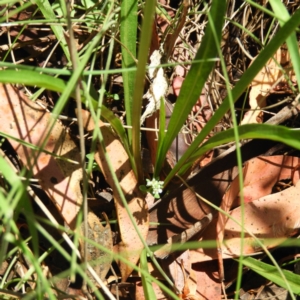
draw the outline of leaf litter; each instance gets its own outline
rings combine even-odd
[[[170,230],[156,228],[157,233],[153,230],[155,226],[151,225],[149,230],[149,220],[155,216],[155,205],[149,214],[145,197],[140,191],[123,146],[110,128],[99,122],[104,138],[107,153],[110,158],[131,212],[143,238],[151,244],[152,235],[158,235],[152,240],[164,245],[155,254],[164,258],[161,263],[168,271],[177,288],[181,291],[181,299],[221,299],[221,285],[216,274],[219,270],[215,266],[217,255],[215,249],[187,250],[181,254],[169,249],[178,239],[182,245],[191,239],[202,241],[217,238],[216,225],[219,220],[216,213],[196,199],[195,193],[187,188],[172,186],[175,196],[165,196],[175,200],[177,206],[168,211],[168,221],[174,225]],[[56,122],[42,151],[38,150],[44,142],[51,115],[28,99],[23,93],[9,85],[1,85],[1,132],[5,133],[23,165],[32,171],[34,176],[52,201],[67,225],[73,230],[82,201],[81,186],[82,172],[79,167],[80,156],[77,147],[64,126]],[[299,193],[299,160],[297,156],[275,155],[277,156],[259,156],[245,163],[243,170],[244,181],[245,219],[244,226],[246,234],[244,248],[240,248],[241,226],[221,214],[221,226],[222,258],[230,259],[241,254],[259,254],[262,250],[258,242],[249,232],[255,235],[264,246],[271,248],[278,246],[285,239],[298,233],[299,229],[298,203]],[[99,147],[95,159],[112,191],[118,225],[118,230],[114,230],[105,216],[105,227],[91,210],[88,216],[88,238],[123,256],[133,264],[137,264],[143,247],[115,186],[103,157],[103,149]],[[275,96],[281,101],[282,95],[293,97],[294,74],[290,67],[288,53],[283,46],[260,72],[252,83],[249,95],[249,106],[252,110],[245,114],[242,123],[257,122],[264,122],[265,114],[262,109],[267,107],[268,96]],[[224,83],[217,65],[215,71],[211,75],[201,97],[191,113],[191,119],[187,120],[186,129],[179,142],[183,150],[198,133],[210,117],[224,95],[224,89],[219,87]],[[170,58],[178,63],[191,60],[193,51],[200,45],[203,32],[201,14],[185,15],[185,23],[178,22],[173,33],[168,35],[175,47],[167,48]],[[244,55],[247,51],[252,52],[253,58],[257,53],[257,46],[245,31],[229,25],[224,31],[230,32],[222,42],[224,56],[228,64],[228,73],[234,83],[251,61]],[[231,168],[234,176],[223,173],[208,174],[206,183],[214,185],[216,191],[207,193],[209,201],[215,196],[215,201],[236,220],[241,220],[240,194],[234,161]],[[243,20],[245,28],[251,32],[257,32],[261,26],[259,20],[263,20],[263,14],[246,4],[243,9],[228,16],[238,23]],[[101,263],[93,266],[103,281],[111,266],[112,255],[89,245],[90,257],[92,261],[100,259]],[[169,77],[174,90],[166,93],[167,104],[172,114],[172,104],[169,100],[176,98],[183,79],[190,68],[180,64]],[[157,16],[156,26],[163,32],[172,28],[171,23],[175,15],[172,7],[161,1],[171,19]],[[119,260],[120,276],[122,282],[133,280],[132,272],[133,268]],[[211,223],[189,235],[189,231],[197,227],[197,223],[210,214],[213,218]],[[41,33],[32,29],[18,36],[21,50],[22,40],[32,41],[31,33]],[[169,154],[170,165],[178,160],[178,147],[173,147]],[[152,134],[148,140],[151,158],[155,156],[155,139]],[[225,117],[215,130],[231,127],[230,117]],[[204,168],[219,153],[215,150],[206,161],[195,168]],[[161,37],[153,34],[153,45],[159,45]],[[175,211],[182,212],[183,207],[185,213],[178,218],[169,214]],[[18,52],[19,58],[26,61],[28,53]],[[155,291],[160,298],[166,297],[160,289],[156,287]],[[234,40],[235,36],[245,44],[243,49]],[[135,299],[143,299],[143,293],[139,289],[140,296],[133,293]],[[193,188],[197,180],[194,178],[187,181]],[[34,47],[30,45],[25,50],[35,54]],[[233,12],[236,8],[230,1],[228,10]],[[44,61],[44,52],[38,59],[40,65]],[[150,121],[151,117],[145,120],[147,125],[155,128]],[[30,143],[34,148],[23,145],[20,140]],[[9,32],[15,38],[17,30]],[[86,127],[86,131],[92,131],[94,127]],[[2,46],[1,51],[7,51],[9,48]],[[51,57],[51,63],[56,64],[56,60]],[[227,183],[218,184],[226,178]],[[205,266],[205,260],[212,264]],[[41,46],[46,41],[40,40]],[[22,15],[19,20],[27,17]],[[197,189],[201,190],[199,183]],[[286,77],[281,68],[286,72]],[[82,41],[82,35],[78,41]]]

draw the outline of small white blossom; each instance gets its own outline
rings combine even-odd
[[[159,198],[160,197],[159,194],[161,194],[163,191],[163,186],[164,182],[163,181],[159,181],[154,178],[152,180],[146,179],[147,183],[146,186],[151,187],[152,191],[152,195],[153,194],[155,198]]]

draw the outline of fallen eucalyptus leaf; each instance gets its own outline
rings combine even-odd
[[[11,144],[19,156],[22,162],[27,169],[31,170],[35,178],[39,179],[39,183],[55,205],[65,221],[71,229],[75,229],[76,217],[82,203],[82,196],[80,186],[80,181],[82,178],[82,171],[79,164],[80,156],[78,149],[63,126],[58,122],[53,120],[52,116],[38,105],[27,98],[22,92],[18,91],[9,84],[0,84],[0,97],[1,101],[0,112],[0,131],[12,137],[8,139]],[[44,148],[40,149],[46,138],[49,126],[53,121],[55,122]],[[21,142],[21,140],[34,146],[30,148]],[[44,150],[48,153],[43,152]],[[56,158],[61,157],[61,159]]]
[[[224,234],[224,241],[221,248],[223,258],[230,258],[237,257],[241,255],[251,255],[262,252],[262,249],[257,240],[259,240],[266,248],[273,248],[279,245],[288,238],[296,234],[300,229],[300,206],[299,202],[300,190],[300,180],[296,185],[277,193],[266,196],[245,204],[243,212],[240,206],[236,208],[229,213],[233,219],[228,219],[225,225]],[[200,249],[191,251],[192,262],[199,262],[218,258],[216,249]],[[203,240],[211,240],[215,238],[216,233],[214,227],[216,222],[212,222],[211,226],[204,232]],[[244,213],[244,225],[245,231],[244,244],[244,248],[241,250],[241,226],[234,221],[241,223],[242,217]],[[250,235],[249,232],[256,236],[257,239]]]
[[[106,127],[103,122],[99,120],[98,125],[100,127],[106,147],[106,151],[109,157],[116,175],[118,179],[123,192],[128,202],[129,209],[137,225],[142,237],[146,239],[148,233],[149,225],[148,207],[145,198],[139,189],[138,183],[131,166],[128,155],[119,139],[114,135],[110,128]],[[114,199],[121,239],[122,242],[116,247],[121,255],[135,265],[139,259],[144,246],[130,219],[127,211],[118,193],[111,175],[101,147],[99,145],[98,151],[95,155],[95,159],[102,171],[106,180],[113,190]],[[123,281],[125,281],[131,273],[133,269],[127,264],[121,261],[120,260],[119,265]],[[93,130],[95,125],[89,113],[83,110],[83,115],[84,127],[88,130]]]

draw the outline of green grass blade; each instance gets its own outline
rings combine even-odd
[[[50,25],[51,28],[60,44],[68,61],[70,61],[70,55],[69,50],[64,34],[64,30],[62,26]],[[44,1],[39,0],[35,0],[36,5],[38,6],[45,18],[46,19],[56,19],[56,16],[48,0],[42,0]]]
[[[214,65],[214,61],[212,61],[217,55],[217,47],[214,36],[212,32],[212,26],[214,26],[219,40],[220,40],[226,7],[226,1],[213,1],[211,7],[210,12],[213,23],[209,22],[206,29],[201,45],[195,57],[195,60],[204,60],[203,62],[197,63],[193,63],[189,72],[183,83],[179,96],[177,99],[169,124],[167,133],[163,142],[159,149],[155,166],[155,172],[154,176],[158,176],[163,164],[167,152],[173,141],[180,131],[183,125],[202,91],[205,83]]]
[[[140,118],[141,114],[142,100],[144,89],[144,84],[149,50],[152,33],[152,25],[154,20],[154,16],[156,4],[156,1],[152,0],[148,0],[145,4],[144,11],[144,17],[142,25],[141,35],[139,47],[138,58],[138,62],[135,81],[135,86],[133,100],[133,109],[132,114],[134,117],[132,121],[132,143],[133,155],[136,162],[138,175],[138,181],[142,183],[142,177],[143,175],[141,158],[140,141]]]
[[[4,261],[7,250],[8,242],[6,238],[7,235],[10,234],[10,229],[11,227],[10,222],[14,222],[12,216],[17,217],[19,213],[18,205],[23,197],[23,202],[29,201],[26,192],[26,185],[9,165],[5,159],[0,155],[1,175],[10,185],[11,189],[6,196],[1,190],[0,195],[0,199],[1,203],[0,210],[0,217],[4,226],[7,226],[5,233],[1,236],[0,243],[1,241],[0,258],[0,264]]]
[[[296,149],[300,149],[300,143],[299,136],[300,130],[290,129],[286,127],[278,125],[260,124],[248,124],[237,127],[240,140],[245,139],[267,139],[280,142],[290,146]],[[190,158],[189,163],[191,163],[209,150],[221,145],[234,141],[234,132],[233,128],[222,132],[218,133],[212,137],[199,148]]]
[[[138,5],[137,0],[123,0],[121,4],[121,17],[120,30],[122,57],[122,68],[126,68],[135,67],[136,50],[137,32],[138,25],[137,22],[137,9]],[[122,72],[124,91],[124,95],[126,115],[126,119],[127,125],[132,126],[132,113],[133,99],[135,79],[135,72],[130,72],[124,71]],[[129,144],[131,144],[132,138],[132,132],[129,128],[128,133]]]
[[[1,191],[0,196],[0,200],[1,204],[0,213],[2,224],[6,229],[1,239],[0,264],[4,260],[8,244],[9,243],[14,244],[21,248],[23,247],[23,255],[28,258],[38,275],[42,277],[42,271],[40,265],[36,263],[36,257],[39,252],[38,236],[35,224],[34,223],[35,219],[31,217],[29,220],[28,216],[29,214],[34,215],[30,200],[27,195],[26,186],[27,183],[21,180],[20,178],[2,156],[0,156],[1,175],[7,180],[11,187],[10,191],[5,196]],[[28,250],[28,245],[23,241],[15,220],[21,212],[27,220],[28,227],[30,232],[32,247],[33,245],[33,252]],[[43,281],[44,287],[47,292],[50,292],[50,286],[43,277],[40,281]],[[21,176],[25,174],[22,171]]]
[[[62,92],[66,86],[66,82],[61,79],[50,76],[45,74],[41,74],[35,71],[27,70],[18,70],[20,71],[12,70],[0,70],[0,82],[5,83],[18,84],[16,83],[32,86],[43,87],[50,90],[57,92]]]
[[[233,100],[235,101],[238,99],[251,83],[256,74],[260,71],[270,58],[284,42],[290,34],[292,34],[296,28],[300,25],[300,10],[297,10],[283,26],[278,31],[271,41],[269,43],[261,52],[246,71],[237,83],[231,92]],[[213,129],[224,115],[226,114],[230,107],[229,102],[229,97],[227,96],[222,103],[219,108],[215,113],[196,138],[169,174],[165,180],[165,185],[169,184],[168,183],[176,173],[183,174],[183,169],[182,167],[185,163],[190,157],[198,148],[205,138]]]
[[[251,257],[245,257],[242,261],[243,264],[248,267],[252,270],[265,278],[286,289],[290,290],[295,294],[300,295],[300,284],[299,286],[300,279],[300,275],[292,273],[292,272],[285,270],[281,270],[284,275],[286,279],[286,281],[285,281],[279,273],[276,267],[265,263]],[[285,282],[287,281],[289,285],[288,287]]]
[[[294,69],[298,84],[298,91],[300,88],[300,63],[299,48],[297,39],[296,32],[293,32],[286,40],[287,45],[290,55],[292,64],[294,67]],[[279,22],[282,27],[285,23],[285,22],[289,20],[290,16],[284,4],[282,3],[278,0],[270,0],[270,4],[274,12],[277,16],[280,16]],[[284,21],[281,20],[283,19]]]
[[[144,276],[146,275],[142,273],[141,275],[145,299],[149,300],[156,299],[156,297],[155,293],[153,289],[150,275],[148,267],[147,257],[147,253],[145,249],[144,249],[141,255],[140,260],[140,265],[142,270],[146,271],[149,275],[150,276]]]
[[[30,2],[26,2],[28,3],[22,3],[24,4],[14,9],[11,9],[9,13],[7,14],[1,14],[0,12],[0,23],[4,23],[8,19],[11,17],[21,13],[23,11],[24,11],[29,8],[33,4]],[[14,7],[14,2],[18,3],[17,2],[19,1],[7,1],[10,7],[6,7],[6,9],[8,9]],[[4,3],[0,3],[0,5],[4,5]],[[3,9],[3,6],[2,7]]]

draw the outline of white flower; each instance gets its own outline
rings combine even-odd
[[[152,191],[152,195],[153,194],[155,198],[159,198],[159,193],[160,195],[163,191],[163,186],[164,182],[163,181],[159,181],[154,178],[152,180],[146,179],[147,183],[146,186],[151,187]]]

